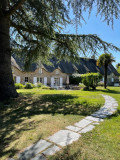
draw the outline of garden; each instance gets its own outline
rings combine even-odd
[[[1,110],[0,115],[1,119],[0,130],[0,159],[4,160],[9,157],[13,157],[17,159],[17,156],[20,151],[41,139],[45,139],[49,136],[64,128],[68,125],[72,125],[76,122],[81,120],[86,116],[98,110],[104,103],[104,98],[99,94],[106,94],[111,96],[117,100],[119,104],[118,110],[114,115],[107,118],[91,132],[82,135],[80,139],[69,146],[60,151],[59,155],[53,156],[48,157],[48,159],[63,159],[73,159],[77,160],[84,159],[91,160],[96,159],[94,160],[102,159],[107,160],[120,159],[120,152],[119,154],[120,146],[120,114],[120,101],[119,96],[120,92],[120,88],[114,87],[108,87],[107,91],[101,87],[97,87],[96,90],[85,91],[83,90],[49,90],[39,88],[27,89],[18,89],[19,97],[14,100],[10,100],[0,104]]]

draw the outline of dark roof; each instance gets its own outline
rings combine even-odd
[[[96,64],[96,60],[94,59],[84,58],[80,58],[80,59],[79,63],[77,63],[67,62],[63,60],[59,62],[58,63],[56,58],[52,58],[50,61],[52,62],[53,66],[49,66],[45,64],[43,64],[45,68],[48,72],[53,72],[55,69],[60,68],[63,73],[67,73],[71,74],[75,73],[76,69],[79,74],[89,73],[87,72],[92,72],[96,73],[98,72],[102,74],[103,76],[104,72],[104,67],[98,67]],[[109,76],[112,72],[113,73],[118,76],[119,75],[117,71],[111,63],[108,67],[108,74]]]
[[[22,71],[25,71],[24,66],[25,61],[25,57],[23,56],[24,57],[20,57],[15,54],[12,55],[12,60],[13,58],[19,67],[19,69],[20,67]],[[37,68],[37,64],[36,63],[32,63],[32,64],[27,71],[32,72],[36,70]]]
[[[18,64],[17,64],[15,59],[12,57],[11,58],[11,65],[15,67],[20,70],[21,70],[21,69]]]
[[[72,74],[76,71],[80,74],[89,73],[87,72],[92,72],[96,73],[98,72],[102,74],[103,76],[104,72],[104,67],[99,67],[96,65],[96,61],[95,59],[87,58],[80,58],[80,59],[79,63],[74,63],[62,60],[60,62],[54,57],[49,61],[53,64],[51,65],[49,65],[43,64],[43,67],[49,72],[53,72],[54,70],[59,68],[64,73]],[[119,75],[117,71],[111,63],[108,67],[108,74],[109,76],[112,72],[113,73],[117,76]],[[37,64],[33,63],[30,67],[30,70],[28,71],[34,71],[38,68]],[[19,60],[15,58],[19,66],[20,64],[21,68],[23,68],[22,65],[24,64],[20,63],[22,61],[19,61]]]

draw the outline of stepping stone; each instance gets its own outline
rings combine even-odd
[[[61,149],[57,146],[55,145],[51,147],[44,151],[43,154],[48,155],[53,155],[58,151]]]
[[[107,115],[99,114],[92,114],[93,117],[99,118],[103,118],[103,119],[107,117]]]
[[[95,125],[99,125],[99,123],[97,122],[95,122],[91,124]]]
[[[103,120],[103,119],[92,117],[94,116],[87,116],[85,119],[97,122],[102,122]]]
[[[75,126],[82,128],[83,128],[90,124],[91,122],[92,124],[92,121],[84,119],[79,122],[75,123]]]
[[[31,159],[32,160],[47,160],[42,154],[38,154],[37,156]]]
[[[108,110],[104,111],[100,111],[100,110],[96,112],[93,114],[100,115],[105,115],[109,116],[113,114],[113,112],[111,112],[111,110],[106,111]]]
[[[118,107],[118,103],[113,103],[113,105],[112,103],[113,107]]]
[[[41,140],[39,141],[35,144],[34,144],[26,149],[21,153],[18,155],[19,160],[28,160],[28,159],[33,157],[40,152],[47,148],[52,144],[44,140]]]
[[[80,135],[77,133],[67,130],[61,130],[59,131],[53,135],[47,138],[50,140],[50,141],[55,143],[61,146],[65,146],[72,143],[73,142],[79,139]]]
[[[96,126],[90,125],[86,127],[79,132],[80,133],[85,133],[90,131]]]
[[[71,131],[77,132],[81,130],[83,128],[81,128],[74,126],[67,126],[66,129],[73,130]]]

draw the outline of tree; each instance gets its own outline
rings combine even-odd
[[[81,24],[83,19],[84,22],[83,12],[87,10],[90,14],[92,9],[96,4],[97,8],[97,14],[101,15],[104,21],[105,21],[109,24],[113,24],[114,18],[119,18],[120,6],[120,1],[116,0],[115,1],[101,0],[90,0],[85,1],[81,0],[65,0],[22,0],[0,0],[0,61],[0,92],[1,94],[0,99],[5,99],[11,97],[17,97],[17,93],[15,89],[12,76],[11,65],[11,55],[13,51],[20,54],[25,57],[25,66],[28,66],[28,64],[38,58],[44,61],[54,54],[56,56],[60,59],[65,58],[74,61],[78,59],[79,54],[84,54],[87,52],[96,53],[96,51],[101,50],[108,51],[109,49],[116,50],[120,50],[120,49],[111,44],[103,41],[96,35],[90,35],[92,34],[84,35],[63,34],[62,26],[72,23],[68,13],[70,9],[72,10],[74,15],[74,20],[77,29],[79,23]]]
[[[115,61],[113,56],[112,55],[112,54],[105,53],[101,55],[100,55],[99,59],[97,61],[97,65],[100,66],[104,66],[104,87],[106,90],[107,82],[107,71],[108,65]]]
[[[117,71],[120,75],[120,64],[119,62],[116,66],[117,70]]]

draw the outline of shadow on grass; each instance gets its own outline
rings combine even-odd
[[[114,90],[115,89],[110,89],[106,88],[108,89],[98,89],[95,91],[101,92],[99,91],[106,93],[107,93],[120,94],[120,91]]]
[[[99,103],[97,106],[88,104],[86,100],[80,104],[74,104],[72,100],[77,97],[76,96],[68,95],[42,95],[33,97],[29,95],[25,96],[21,96],[16,99],[16,100],[5,103],[8,105],[5,105],[1,104],[0,106],[1,110],[0,115],[0,157],[1,157],[7,154],[11,157],[16,153],[19,151],[15,149],[16,148],[6,150],[6,149],[13,140],[14,142],[17,138],[19,141],[19,133],[23,132],[24,131],[34,129],[37,125],[37,123],[42,123],[42,120],[36,123],[37,122],[32,122],[24,124],[22,127],[16,129],[15,126],[20,124],[25,120],[23,119],[29,118],[32,116],[42,114],[51,114],[53,115],[57,113],[58,114],[62,114],[66,115],[67,114],[84,115],[88,115],[92,113],[100,108],[100,107]],[[17,131],[15,132],[11,132],[15,130]],[[17,133],[18,136],[14,135]]]

